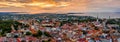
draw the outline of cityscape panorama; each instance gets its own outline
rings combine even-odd
[[[0,0],[0,42],[120,42],[120,0]]]

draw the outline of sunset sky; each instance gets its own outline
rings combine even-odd
[[[47,13],[45,12],[50,13],[59,13],[74,12],[119,12],[120,10],[120,0],[0,0],[0,12],[21,12],[36,13]]]

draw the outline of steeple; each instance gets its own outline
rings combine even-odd
[[[97,17],[96,22],[98,23],[99,22],[99,18],[97,13]]]

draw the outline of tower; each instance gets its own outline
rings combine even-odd
[[[98,13],[97,16],[96,22],[99,22]]]

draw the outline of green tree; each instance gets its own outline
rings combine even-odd
[[[42,32],[39,30],[37,33],[38,37],[41,37],[42,36]]]
[[[44,35],[48,37],[52,37],[48,32],[44,32]]]
[[[28,36],[33,34],[30,32],[26,32],[26,36],[27,34]]]
[[[36,34],[32,34],[32,36],[39,38],[42,36],[42,33],[39,29]]]

